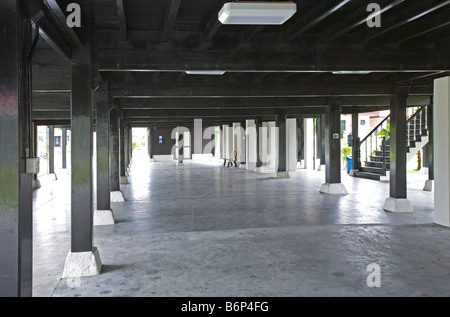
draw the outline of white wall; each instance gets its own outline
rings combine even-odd
[[[314,124],[314,120],[311,118],[306,118],[308,119],[304,119],[304,154],[305,158],[304,163],[304,168],[308,169],[312,169],[314,168],[313,163],[313,147],[314,139],[313,134]]]
[[[450,227],[450,123],[450,76],[434,80],[434,101],[433,112],[434,150],[435,190],[434,194],[435,210],[434,218],[436,223],[445,226]]]

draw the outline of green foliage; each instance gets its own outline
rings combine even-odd
[[[380,136],[380,138],[386,137],[386,138],[390,136],[390,124],[388,124],[386,128],[381,129],[381,131],[376,135]]]
[[[346,157],[352,153],[352,148],[350,147],[343,147],[341,151],[341,158],[344,163],[346,162]]]
[[[137,142],[135,141],[133,141],[132,146],[132,151],[134,151],[137,146]]]

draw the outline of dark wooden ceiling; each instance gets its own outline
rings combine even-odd
[[[450,1],[436,0],[381,0],[376,2],[382,9],[380,29],[367,27],[367,5],[375,1],[357,0],[296,0],[297,13],[282,26],[221,25],[216,16],[226,0],[86,0],[78,2],[83,6],[83,14],[92,15],[92,62],[95,81],[108,80],[114,103],[122,108],[130,123],[142,126],[164,123],[169,124],[198,117],[213,123],[236,121],[257,116],[272,117],[280,107],[285,108],[292,117],[321,113],[331,98],[340,98],[344,112],[365,111],[389,108],[389,97],[397,86],[408,86],[410,96],[409,105],[428,103],[433,91],[433,79],[450,74]],[[67,122],[70,112],[70,73],[73,48],[84,44],[83,32],[78,29],[69,29],[62,21],[68,4],[74,1],[40,0],[30,7],[30,18],[36,17],[36,11],[44,14],[35,20],[43,32],[34,55],[33,65],[34,119],[42,123],[56,123]],[[227,72],[221,76],[186,75],[186,70],[220,70]],[[335,74],[339,71],[364,71],[368,74]]]

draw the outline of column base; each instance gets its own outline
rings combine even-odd
[[[254,170],[256,173],[262,173],[263,171],[262,167],[255,167]]]
[[[41,184],[39,180],[33,180],[33,189],[37,189],[41,187]]]
[[[114,191],[112,192],[111,193],[111,202],[124,202],[125,200],[123,193],[120,191]]]
[[[128,184],[128,180],[127,176],[120,176],[120,184]]]
[[[355,171],[356,173],[358,170],[351,169],[348,175],[352,177],[355,177],[356,175]]]
[[[423,189],[425,191],[431,191],[429,192],[433,191],[433,185],[434,181],[432,180],[426,180],[425,185]]]
[[[50,176],[48,177],[55,181],[59,179],[58,178],[56,174],[57,173],[49,173],[48,175]]]
[[[280,179],[289,179],[290,177],[290,176],[289,172],[285,171],[281,171],[283,172],[276,172],[274,176],[273,177],[273,178]]]
[[[63,273],[62,278],[82,277],[99,275],[101,270],[102,266],[101,260],[97,248],[93,247],[92,251],[84,252],[69,252],[68,256],[67,256]]]
[[[320,193],[335,195],[347,195],[348,193],[344,184],[340,183],[325,183],[323,184],[322,184],[320,189]]]
[[[323,165],[318,165],[316,169],[318,171],[325,171],[326,167],[326,165],[322,164]]]
[[[93,225],[96,226],[110,225],[114,225],[115,223],[114,215],[112,210],[95,210],[93,220]]]
[[[127,170],[125,173],[126,178],[127,177],[129,176],[129,172]]]
[[[239,168],[246,169],[246,163],[244,162],[243,164],[242,161],[239,165]]]
[[[179,162],[177,161],[175,162],[176,166],[183,166],[183,162]]]
[[[395,212],[412,212],[413,210],[410,201],[406,199],[399,199],[390,197],[386,199],[383,209],[386,211]]]

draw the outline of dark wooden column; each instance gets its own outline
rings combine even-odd
[[[286,151],[286,114],[282,112],[279,112],[276,116],[275,120],[276,126],[277,128],[278,126],[278,134],[279,138],[278,149],[279,149],[278,154],[278,172],[286,172],[287,165],[286,158],[287,160]]]
[[[31,138],[30,101],[31,96],[30,63],[32,39],[32,26],[22,16],[24,1],[4,0],[0,2],[0,41],[3,45],[0,54],[0,199],[0,297],[32,296],[32,184],[33,174],[26,174],[26,158],[30,158],[31,146]]]
[[[256,130],[256,166],[257,168],[262,166],[261,156],[262,144],[262,138],[261,134],[262,124],[262,118],[260,117],[255,120]]]
[[[110,151],[109,147],[110,133],[109,95],[107,88],[102,89],[104,90],[95,93],[96,109],[96,121],[97,143],[97,210],[111,210],[110,179],[110,168],[109,155]]]
[[[352,170],[358,170],[360,166],[359,165],[360,162],[358,161],[359,145],[358,139],[359,131],[359,115],[360,114],[356,113],[352,115],[352,134],[353,138],[352,157]]]
[[[123,183],[127,183],[123,180],[127,179],[126,176],[126,162],[125,153],[126,149],[125,138],[125,130],[126,126],[125,123],[125,119],[122,114],[119,119],[119,146],[120,150],[119,152],[120,172],[120,178],[121,178],[120,182]]]
[[[297,148],[298,152],[297,157],[297,161],[300,162],[303,160],[304,160],[304,119],[302,118],[298,119],[297,120]]]
[[[92,184],[93,180],[92,173],[93,143],[93,115],[92,92],[92,72],[91,65],[79,63],[72,63],[71,119],[72,143],[71,153],[72,177],[72,243],[71,252],[85,252],[92,251],[93,247],[93,205]]]
[[[326,183],[330,184],[337,183],[341,183],[341,167],[340,128],[340,123],[341,107],[338,101],[332,100],[329,105],[326,109],[325,120],[325,147],[326,173]]]
[[[62,128],[61,148],[62,152],[62,168],[65,169],[67,168],[67,130],[66,128]]]
[[[110,110],[110,187],[112,192],[120,191],[120,167],[119,160],[120,162],[119,147],[119,110],[115,107]]]
[[[395,94],[391,98],[391,109],[390,132],[390,197],[398,199],[407,199],[406,173],[406,115],[407,99],[408,95],[406,89],[398,88]]]
[[[55,158],[54,160],[55,152],[55,137],[54,126],[48,126],[49,132],[49,174],[54,174],[55,172]]]

